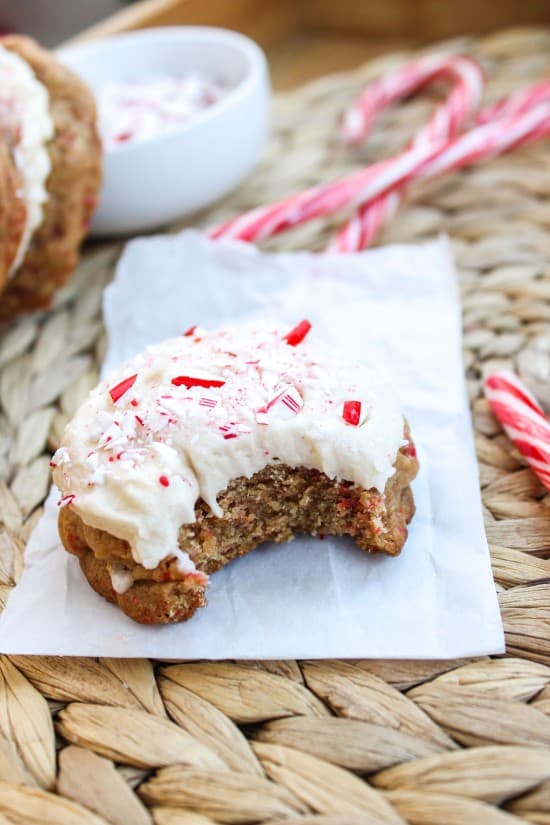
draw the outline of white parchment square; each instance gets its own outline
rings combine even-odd
[[[25,571],[0,620],[0,650],[10,653],[178,658],[315,658],[319,657],[444,658],[503,652],[503,634],[484,532],[471,425],[463,378],[459,298],[447,241],[387,247],[355,255],[263,254],[244,244],[209,241],[191,229],[179,235],[137,239],[127,245],[104,301],[109,343],[104,374],[151,343],[179,334],[193,323],[212,328],[229,321],[266,317],[278,318],[292,326],[304,317],[334,347],[372,361],[396,383],[418,447],[421,469],[413,488],[418,511],[401,557],[367,556],[348,539],[303,537],[282,545],[268,544],[212,575],[208,606],[185,624],[149,628],[137,625],[91,590],[73,557],[61,550],[56,529],[56,491],[52,491],[43,517],[27,548]]]

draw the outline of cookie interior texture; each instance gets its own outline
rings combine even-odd
[[[44,205],[42,223],[34,233],[24,259],[14,275],[6,284],[0,299],[0,320],[8,319],[22,312],[48,307],[57,288],[63,285],[76,266],[79,246],[85,234],[97,200],[101,179],[101,145],[96,126],[96,111],[94,97],[86,84],[55,58],[53,54],[42,48],[30,38],[14,35],[2,38],[2,46],[16,53],[28,63],[37,79],[47,88],[50,100],[50,112],[55,128],[55,136],[46,144],[52,166],[47,182],[48,199]],[[0,210],[0,228],[3,232],[2,238],[14,244],[14,226],[7,230]],[[6,162],[0,154],[2,168]],[[7,176],[3,170],[1,177]]]
[[[303,467],[293,468],[280,464],[270,464],[250,478],[237,478],[217,497],[225,515],[216,518],[201,500],[196,503],[196,523],[181,525],[178,545],[194,559],[198,571],[211,574],[236,557],[244,555],[268,541],[285,542],[299,534],[322,535],[349,535],[362,550],[398,555],[407,539],[407,525],[414,514],[414,503],[410,485],[418,470],[418,463],[413,451],[406,447],[398,453],[394,474],[387,483],[383,495],[375,490],[364,490],[348,482],[329,478],[320,471]],[[128,544],[103,531],[87,526],[69,505],[59,513],[59,531],[65,549],[79,558],[80,565],[91,586],[109,601],[114,602],[132,619],[143,624],[172,623],[189,619],[199,607],[206,605],[205,584],[201,576],[179,573],[176,560],[167,559],[152,570],[147,570],[133,560]],[[130,573],[134,583],[123,593],[114,592],[110,571],[122,568]]]

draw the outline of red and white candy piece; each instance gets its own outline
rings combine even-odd
[[[172,385],[177,386],[184,386],[188,389],[193,387],[210,388],[216,387],[217,388],[222,387],[226,384],[225,380],[214,377],[205,377],[180,375],[172,378],[171,381]]]
[[[75,495],[71,493],[63,496],[58,500],[57,505],[60,509],[71,504],[74,500],[75,499]]]
[[[296,346],[303,341],[310,330],[312,325],[307,319],[304,319],[285,335],[284,338],[290,346]]]
[[[502,371],[488,376],[484,384],[485,395],[493,412],[502,425],[507,435],[532,468],[546,488],[550,490],[550,422],[534,396],[512,372]]]
[[[199,399],[198,404],[203,407],[210,408],[212,409],[216,407],[218,403],[218,399],[208,396],[204,396]]]
[[[256,421],[260,424],[268,424],[277,420],[289,420],[299,413],[304,405],[303,398],[295,386],[288,386],[278,393],[263,407],[256,412]]]
[[[366,421],[368,412],[367,405],[358,400],[347,400],[343,403],[342,412],[342,417],[346,424],[353,426],[361,426]]]
[[[125,379],[115,386],[108,391],[113,402],[116,403],[128,390],[132,388],[135,383],[137,378],[137,373]]]

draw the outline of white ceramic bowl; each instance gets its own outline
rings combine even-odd
[[[125,144],[105,152],[103,180],[99,206],[92,221],[91,230],[96,235],[128,234],[156,228],[207,206],[236,187],[257,162],[267,135],[269,114],[269,78],[264,54],[254,42],[240,34],[226,30],[206,27],[168,27],[139,31],[60,50],[58,57],[84,78],[96,93],[108,81],[141,80],[155,73],[177,75],[198,72],[212,79],[222,78],[231,90],[218,102],[195,115],[190,121],[156,137],[139,142]]]

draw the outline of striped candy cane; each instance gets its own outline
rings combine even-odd
[[[342,209],[357,206],[412,180],[422,180],[496,156],[520,145],[534,141],[550,134],[550,103],[543,103],[528,111],[505,116],[496,121],[475,127],[466,133],[447,140],[434,146],[430,144],[420,147],[413,146],[401,154],[375,164],[332,183],[314,187],[270,205],[257,208],[213,228],[208,233],[211,238],[232,238],[252,242],[262,241],[283,231],[318,217],[324,217]]]
[[[393,216],[399,206],[403,187],[381,196],[372,202],[361,205],[355,214],[336,235],[329,245],[329,250],[339,252],[353,252],[370,246],[382,228]],[[457,129],[471,117],[477,107],[483,84],[483,80],[480,69],[478,79],[480,86],[476,89],[475,74],[472,70],[467,76],[470,82],[470,86],[463,82],[457,85],[447,100],[436,112],[434,116],[424,129],[419,132],[412,145],[426,141],[436,141],[449,136],[444,133],[445,129]],[[550,101],[550,80],[542,82],[508,96],[481,111],[476,118],[476,123],[485,124],[503,117],[527,112],[536,105]],[[454,93],[458,93],[458,99],[462,101],[462,121],[457,118],[452,120],[445,115]],[[426,81],[421,73],[417,75],[420,86]],[[369,86],[363,94],[368,103]],[[381,96],[375,90],[373,97],[380,101]],[[437,129],[438,122],[442,126],[442,131],[438,136]],[[461,111],[454,106],[456,112]],[[406,67],[402,71],[404,76]],[[441,111],[443,116],[439,117]]]
[[[530,465],[546,488],[550,490],[550,422],[535,398],[516,376],[512,372],[501,371],[488,376],[484,383],[484,391],[491,409],[502,425],[507,435]]]

